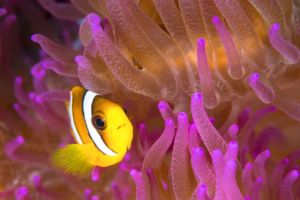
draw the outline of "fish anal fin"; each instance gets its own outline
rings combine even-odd
[[[93,168],[89,154],[89,146],[86,144],[70,144],[60,149],[55,152],[54,153],[52,157],[52,163],[57,167],[64,170],[66,173],[79,175],[83,176],[88,175],[88,174],[91,170]]]

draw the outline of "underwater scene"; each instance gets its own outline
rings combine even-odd
[[[0,0],[0,200],[300,200],[300,0]]]

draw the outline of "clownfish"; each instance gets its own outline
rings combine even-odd
[[[68,107],[68,111],[71,125],[71,129],[72,135],[77,144],[70,144],[58,150],[54,153],[52,158],[54,165],[65,170],[65,172],[73,174],[87,174],[94,166],[105,167],[119,163],[124,157],[126,153],[130,148],[133,137],[133,127],[125,111],[120,105],[100,96],[99,94],[77,86],[72,88],[70,95],[70,99]]]

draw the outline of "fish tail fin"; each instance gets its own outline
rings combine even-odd
[[[90,172],[94,165],[90,162],[93,160],[91,158],[91,154],[88,153],[90,148],[89,148],[88,144],[70,144],[56,151],[52,156],[52,163],[57,167],[64,170],[67,173],[71,174],[75,174],[84,176],[88,174]]]

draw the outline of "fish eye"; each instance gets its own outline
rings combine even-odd
[[[127,109],[123,107],[122,107],[124,112],[126,113],[124,114],[128,114]]]
[[[96,129],[104,130],[106,128],[106,124],[105,120],[102,116],[98,115],[95,116],[94,115],[92,119],[93,125]]]

